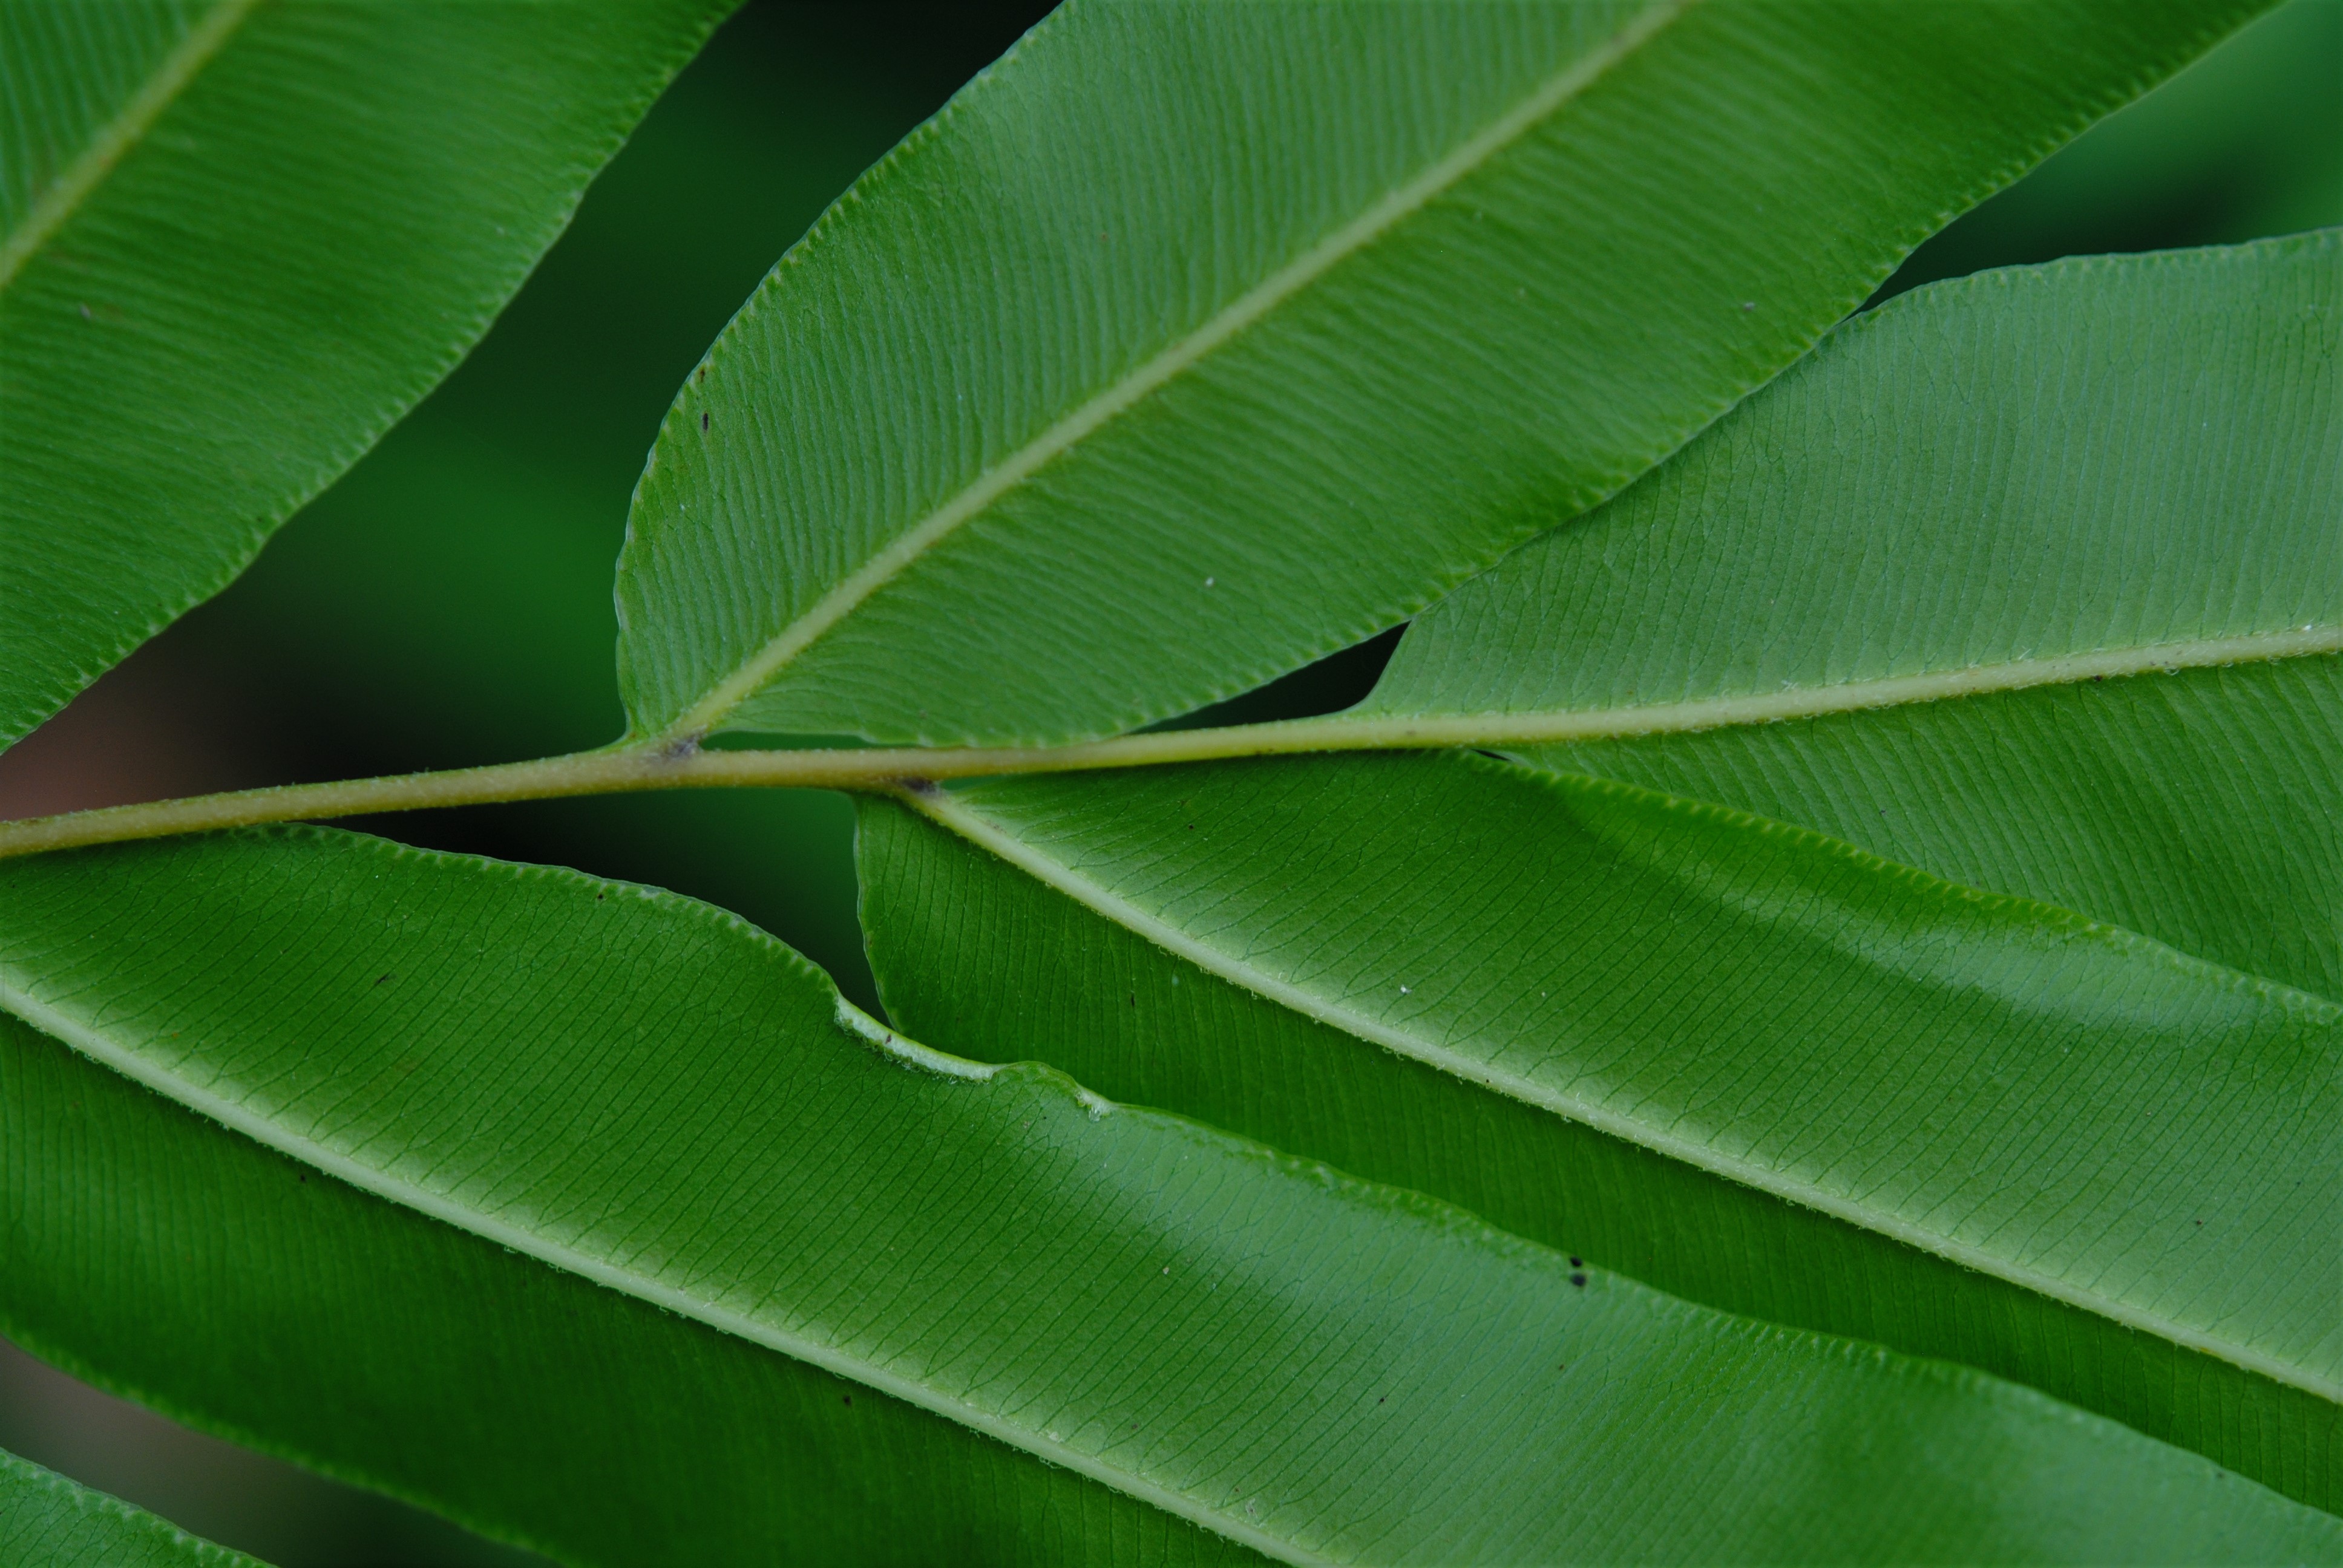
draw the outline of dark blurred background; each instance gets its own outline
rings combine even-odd
[[[278,782],[465,766],[599,746],[618,734],[610,578],[633,482],[673,390],[771,264],[848,183],[1048,9],[1046,5],[757,2],[723,27],[590,191],[573,226],[469,360],[347,477],[288,525],[235,587],[176,626],[0,760],[0,818]],[[2292,0],[2162,89],[2109,120],[1921,249],[1879,295],[1937,278],[2067,255],[2213,244],[2343,222],[2343,0]],[[505,806],[375,819],[359,825],[407,841],[657,883],[734,909],[822,963],[865,1008],[876,1009],[855,917],[850,807],[819,792],[713,790]],[[174,1425],[67,1378],[0,1342],[0,1444],[286,1568],[527,1563],[413,1511]],[[1244,719],[1329,710],[1361,696],[1389,648],[1386,638],[1232,706]]]

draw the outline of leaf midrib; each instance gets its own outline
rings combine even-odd
[[[322,819],[417,809],[694,787],[782,787],[895,792],[923,789],[937,780],[1096,770],[1262,757],[1458,748],[1497,749],[1700,729],[1879,708],[1914,702],[2182,668],[2343,655],[2343,626],[2313,626],[2300,630],[1978,667],[1931,676],[1805,689],[1756,698],[1662,705],[1548,712],[1442,715],[1362,712],[1221,728],[1146,732],[1058,747],[840,749],[709,751],[641,744],[468,769],[237,791],[0,822],[0,857],[270,822]]]
[[[2333,1402],[2343,1402],[2343,1382],[2324,1379],[2282,1360],[2206,1334],[2152,1312],[2101,1297],[1984,1250],[1931,1232],[1753,1161],[1738,1159],[1613,1110],[1452,1051],[1436,1041],[1357,1013],[1226,954],[1101,885],[995,823],[959,797],[943,791],[905,791],[898,798],[926,817],[1172,955],[1281,1007],[1511,1098],[1543,1109],[1745,1187],[1825,1213],[1858,1227]],[[2315,1003],[2320,999],[2243,976]]]
[[[66,223],[244,23],[260,0],[219,0],[165,56],[143,85],[35,202],[15,231],[0,243],[0,293],[4,293],[30,259]]]
[[[1410,740],[1456,729],[1455,743],[1550,744],[1741,727],[1956,699],[2201,668],[2265,662],[2343,651],[2343,624],[2312,624],[2285,630],[2169,643],[2138,645],[1946,669],[1655,704],[1624,703],[1579,709],[1491,709],[1418,715],[1402,708],[1357,710],[1317,722],[1327,727],[1408,724]]]
[[[950,1398],[925,1383],[828,1345],[706,1302],[660,1282],[481,1212],[297,1134],[263,1114],[183,1078],[33,996],[13,977],[0,974],[0,1008],[135,1081],[231,1131],[363,1191],[561,1270],[870,1388],[1087,1477],[1279,1561],[1312,1568],[1332,1563],[1178,1493],[982,1409]],[[840,1026],[918,1070],[978,1081],[990,1079],[998,1069],[935,1051],[872,1020],[840,997],[836,1003]],[[1112,1112],[1114,1103],[1082,1091],[1082,1103],[1093,1117]]]
[[[1469,175],[1563,107],[1698,0],[1654,0],[1616,33],[1544,82],[1512,109],[1216,312],[1206,322],[1101,389],[999,464],[989,468],[837,584],[661,733],[663,741],[702,736],[870,597],[995,500],[1252,326]]]

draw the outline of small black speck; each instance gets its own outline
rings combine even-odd
[[[1379,1397],[1377,1402],[1380,1404],[1386,1402],[1386,1397]]]
[[[1586,1283],[1586,1276],[1582,1273],[1574,1273],[1570,1276],[1570,1282],[1574,1286],[1583,1288]]]
[[[2204,1224],[2204,1221],[2200,1219],[2194,1220],[2194,1224],[2200,1226]]]
[[[710,423],[710,414],[703,410],[701,424],[704,434],[709,430]]]
[[[377,978],[374,984],[379,986],[395,979],[395,974],[386,973]]]
[[[1583,1267],[1583,1260],[1575,1255],[1568,1257],[1568,1262],[1573,1269]]]
[[[2094,675],[2089,678],[2094,682],[2103,682],[2106,678],[2104,675]]]
[[[842,1404],[850,1407],[852,1402],[850,1394],[842,1396]]]
[[[601,901],[608,896],[603,892],[598,892],[596,895],[596,901]]]
[[[306,1184],[307,1181],[307,1177],[306,1173],[300,1173],[297,1178],[298,1181],[302,1184]]]

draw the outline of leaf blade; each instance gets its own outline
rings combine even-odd
[[[2046,907],[1986,899],[1793,829],[1624,786],[1536,774],[1509,764],[1433,757],[1241,765],[1058,781],[1018,779],[923,799],[924,813],[1214,973],[1350,1034],[1528,1102],[2335,1400],[2343,1336],[2324,1290],[2329,1163],[2313,1107],[2331,1103],[2343,1009]],[[2133,1210],[2248,1211],[2255,1259],[2191,1235],[2152,1238]],[[2090,1106],[2109,1122],[2165,1121],[2107,1151],[2083,1128],[2030,1123],[2032,1105]],[[2207,1042],[2257,1081],[2190,1082],[2191,1052]],[[1999,1190],[2012,1164],[2033,1172],[2024,1193]],[[1322,910],[1353,911],[1342,926],[1321,930]],[[1946,1075],[1936,1091],[1916,1088],[1914,1074]]]
[[[714,4],[671,0],[568,19],[528,6],[258,7],[221,0],[209,5],[10,6],[0,90],[24,131],[0,175],[8,276],[0,282],[0,536],[11,558],[0,628],[0,745],[15,739],[156,629],[233,578],[276,526],[346,467],[468,350],[567,220],[591,174],[714,23]]]
[[[200,1540],[151,1514],[5,1452],[0,1452],[0,1552],[9,1563],[29,1568],[167,1568],[190,1564],[196,1568],[263,1568],[254,1559]]]
[[[1556,769],[1618,779],[1795,822],[1956,881],[2043,899],[2154,936],[2177,947],[2334,1000],[2343,990],[2330,893],[2341,870],[2323,802],[2326,785],[2343,760],[2343,661],[2330,656],[2234,665],[2086,686],[2069,685],[1810,721],[1537,749],[1529,759]]]
[[[19,155],[0,194],[0,291],[22,269],[244,23],[255,0],[225,0],[204,13],[174,39],[169,35],[174,19],[159,14],[125,15],[127,25],[113,41],[131,47],[109,59],[103,46],[72,64],[113,79],[78,103],[61,104],[43,92],[34,72],[9,81],[11,104],[28,101],[30,156]],[[58,146],[77,143],[81,147],[52,178],[43,182],[35,160]],[[90,112],[110,98],[118,107],[100,125]],[[35,49],[10,51],[20,62],[27,55],[54,71],[58,60],[42,60]],[[67,47],[96,42],[68,35]],[[15,36],[12,45],[25,45],[29,40]],[[18,25],[39,19],[18,16]]]
[[[2297,1112],[2332,1091],[2333,1001],[2230,972],[2214,983],[2292,997],[2320,1046],[2280,1070],[2178,1001],[2075,1005],[2076,917],[1942,886],[1848,849],[1849,841],[1977,885],[2060,900],[2268,974],[2318,981],[2338,939],[2329,780],[2343,765],[2343,624],[2337,234],[2217,250],[2016,269],[1917,293],[1849,325],[1612,504],[1533,543],[1416,621],[1368,701],[1324,724],[1384,732],[1614,737],[1524,753],[1558,777],[1546,804],[1510,766],[1361,761],[1193,769],[1169,779],[1008,781],[908,798],[924,813],[1087,910],[1090,938],[1033,898],[992,891],[1008,930],[948,928],[922,887],[950,858],[875,808],[865,815],[871,936],[890,1009],[941,1040],[989,1055],[1026,1006],[954,940],[1023,975],[1046,975],[1113,925],[1250,995],[1218,1023],[1211,1070],[1172,1071],[1139,1020],[1121,1051],[1056,1030],[1048,1048],[1100,1083],[1464,1201],[1546,1241],[1595,1249],[1584,1191],[1622,1190],[1728,1215],[1717,1236],[1602,1234],[1608,1258],[1704,1301],[1971,1360],[2193,1442],[2325,1503],[2338,1497],[2332,1304],[2277,1257],[2212,1264],[2307,1335],[2273,1358],[2201,1331],[2249,1318],[2216,1307],[2192,1329],[2123,1296],[2127,1266],[2099,1258],[2066,1282],[1950,1242],[1981,1211],[1946,1188],[1896,1218],[1800,1176],[1827,1166],[1890,1173],[1915,1158],[1987,1189],[2014,1169],[2071,1224],[2107,1239],[2176,1223],[2172,1255],[2128,1277],[2177,1285],[2219,1205],[2283,1171],[2292,1223],[2315,1248],[2337,1181]],[[1396,1109],[1373,1113],[1373,1137],[1340,1127],[1311,1092],[1271,1087],[1316,1053],[1367,1102],[1397,1106],[1397,1075],[1350,1040],[1387,1048],[1451,1076],[1412,1081],[1450,1127],[1498,1124],[1468,1157],[1437,1158]],[[1812,1267],[1941,1296],[1909,1312],[1800,1296],[1703,1254],[1793,1233]],[[2201,1096],[2267,1070],[2301,1072],[2294,1091],[2209,1136],[2237,1166],[2194,1192],[2155,1185],[2203,1154],[2168,1142]],[[2222,1392],[2192,1413],[2138,1399],[2112,1371],[2137,1357],[2118,1322],[2238,1369],[2186,1374]],[[1796,1205],[1998,1276],[2007,1296],[1787,1213]],[[2175,1032],[2099,1082],[2050,1081],[2150,1015]],[[1775,1200],[1779,1212],[1552,1128],[1558,1115]],[[1896,1127],[1903,1079],[1956,1060],[1988,1073]],[[1594,821],[1615,809],[1648,818],[1650,854]],[[2038,1342],[1964,1327],[1966,1314],[2033,1322]],[[1997,937],[1955,919],[1966,900],[2000,910]],[[1702,817],[1693,799],[1764,809],[1775,821]],[[1946,988],[1906,1013],[1893,996],[1924,974]],[[2158,1167],[2087,1175],[2106,1147]],[[1790,1070],[1827,1105],[1769,1099]],[[2004,939],[2036,952],[1988,978]],[[2028,1224],[2010,1213],[1988,1227],[2020,1249]],[[1603,794],[1599,776],[1683,797]],[[1709,1077],[1742,1093],[1719,1121]],[[1262,1007],[1329,1026],[1298,1035]],[[1791,821],[1841,832],[1840,843],[1802,839]],[[1876,900],[1823,890],[1869,877]]]
[[[6,1163],[0,1185],[11,1214],[0,1321],[11,1339],[79,1376],[192,1425],[438,1512],[470,1528],[569,1563],[753,1562],[786,1541],[814,1561],[1092,1560],[1121,1551],[1141,1563],[1259,1561],[1068,1471],[1041,1468],[918,1410],[429,1220],[223,1130],[8,1016],[0,1016],[0,1144],[33,1154]]]
[[[2342,233],[2328,231],[2238,246],[2014,268],[1915,292],[1840,329],[1813,356],[1614,504],[1530,546],[1412,626],[1363,714],[1503,713],[1625,733],[1676,705],[1705,734],[1580,743],[1536,753],[1547,765],[1628,779],[1804,823],[1959,880],[2066,905],[2332,998],[2343,984],[2343,937],[2328,891],[2343,869],[2316,781],[2343,767],[2343,375]],[[2263,721],[2224,756],[2197,693],[2216,689]],[[2146,806],[2136,776],[2160,778],[2206,814],[2190,822]],[[2236,664],[2227,674],[2157,675],[2166,664]],[[2059,723],[2087,723],[2103,750],[2076,747]],[[1997,797],[2026,799],[2037,817],[2015,823]],[[2254,785],[2222,786],[2217,776],[2249,761]],[[1932,826],[1883,832],[1880,817]],[[2107,678],[2083,695],[2047,687]],[[1833,713],[1777,728],[1764,719]]]
[[[2017,1552],[2314,1550],[2333,1524],[2127,1432],[1991,1381],[1722,1318],[1595,1272],[1575,1286],[1563,1260],[1423,1199],[1360,1185],[1174,1119],[1106,1106],[1041,1069],[988,1070],[842,1035],[834,993],[790,955],[716,912],[643,890],[308,834],[254,836],[9,868],[8,1000],[187,1099],[235,1109],[271,1140],[519,1238],[542,1258],[568,1251],[626,1287],[849,1362],[850,1372],[1014,1443],[1290,1558],[1493,1559],[1652,1548],[1677,1557],[1729,1530],[1743,1555],[1868,1555],[1954,1536]],[[1650,1412],[1690,1400],[1686,1435],[1766,1425],[1775,1442],[1654,1450]],[[1598,1353],[1601,1380],[1545,1372],[1555,1325],[1576,1322]],[[394,960],[424,980],[399,993],[375,977]],[[1683,1462],[1697,1460],[1715,1484],[1685,1488]],[[1200,1361],[1187,1333],[1235,1351]],[[1525,1438],[1572,1431],[1566,1452]]]
[[[1382,8],[1341,18],[1166,5],[1063,10],[865,181],[783,262],[678,399],[647,470],[620,568],[621,671],[633,734],[678,737],[723,726],[894,740],[1029,741],[1103,734],[1202,705],[1393,623],[1536,528],[1605,496],[1795,354],[1914,238],[2220,25],[2213,12],[2027,12],[2036,70],[2009,71],[2009,33],[1957,12],[1526,11]],[[1580,93],[1385,228],[1370,220],[1559,84]],[[1252,156],[1267,119],[1291,130],[1297,177]],[[1949,128],[1938,165],[1900,112],[1916,102]],[[1032,330],[1020,311],[1032,297],[1061,303],[1078,331]],[[1294,267],[1316,280],[1258,316],[1250,304]],[[1675,107],[1722,96],[1742,117],[1677,119]],[[1319,272],[1312,256],[1353,233],[1373,238]],[[1758,145],[1779,179],[1740,177]],[[1449,301],[1419,323],[1393,302]],[[1116,518],[1111,541],[1072,519]],[[1034,668],[1076,672],[1041,687]]]
[[[2287,1495],[2331,1508],[2343,1494],[2338,1412],[2331,1402],[1796,1203],[1791,1203],[1453,1075],[1413,1056],[1372,1046],[1187,960],[966,839],[901,808],[873,802],[863,807],[858,849],[870,958],[891,1017],[981,1060],[1043,1057],[1123,1102],[1166,1106],[1373,1179],[1447,1198],[1514,1232],[1600,1261],[1676,1294],[1756,1318],[1845,1335],[1993,1371],[2206,1455]],[[1336,925],[1374,919],[1363,903]]]

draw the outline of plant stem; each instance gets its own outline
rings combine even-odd
[[[0,859],[48,850],[280,821],[326,819],[429,808],[680,788],[790,787],[869,791],[914,790],[943,779],[1353,750],[1521,747],[1761,723],[2056,684],[2343,651],[2343,627],[2319,626],[2279,633],[2099,652],[1725,699],[1584,710],[1429,716],[1344,714],[1263,724],[1130,735],[1092,742],[1045,747],[837,749],[707,751],[646,743],[475,769],[248,790],[0,822]]]
[[[55,849],[281,821],[326,819],[430,808],[683,788],[788,787],[893,791],[940,779],[1015,773],[1074,770],[1266,754],[1409,744],[1404,740],[1312,731],[1325,721],[1300,722],[1122,737],[1112,740],[1050,748],[924,748],[704,751],[638,745],[474,769],[253,789],[0,822],[0,859]]]

